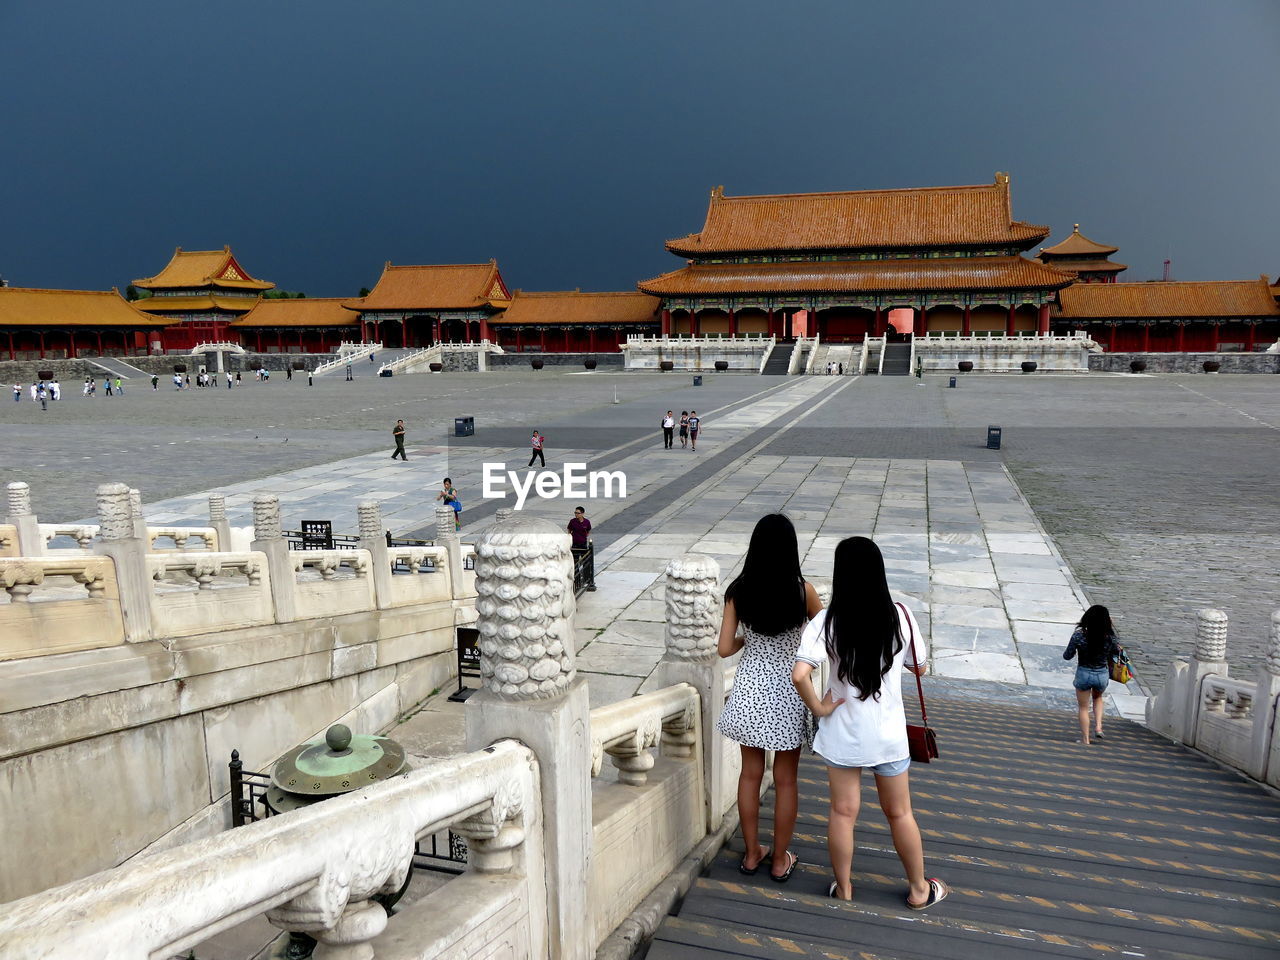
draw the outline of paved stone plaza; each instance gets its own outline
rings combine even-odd
[[[142,489],[152,522],[202,521],[207,491],[226,490],[232,523],[247,522],[249,498],[256,489],[280,493],[287,527],[302,519],[332,519],[338,532],[354,532],[354,504],[370,496],[382,501],[388,527],[405,534],[429,528],[439,479],[451,473],[464,493],[467,527],[480,526],[499,504],[480,502],[479,464],[495,460],[523,470],[531,428],[548,433],[548,465],[574,460],[627,472],[628,500],[592,502],[602,590],[585,600],[579,623],[583,668],[620,693],[644,679],[639,650],[656,650],[660,604],[655,583],[666,557],[690,548],[713,554],[730,573],[759,514],[785,508],[802,532],[809,575],[824,578],[838,537],[869,532],[883,542],[898,588],[917,602],[933,632],[939,674],[1066,686],[1071,668],[1055,658],[1083,599],[1110,604],[1142,678],[1158,685],[1170,656],[1190,649],[1193,610],[1212,603],[1232,615],[1231,658],[1246,674],[1261,660],[1280,554],[1276,449],[1280,396],[1271,377],[1089,375],[1085,377],[969,376],[953,391],[945,378],[771,378],[711,375],[696,389],[687,375],[502,371],[497,374],[406,377],[247,382],[235,390],[175,391],[130,384],[124,399],[67,397],[46,413],[30,402],[8,405],[0,432],[0,480],[28,480],[42,520],[89,518],[95,484],[118,478]],[[662,451],[656,423],[666,408],[701,410],[707,427],[698,451]],[[408,420],[410,462],[389,460],[391,423]],[[475,415],[478,434],[467,440],[449,439],[453,416]],[[984,449],[986,424],[1004,427],[1003,450]],[[566,520],[573,504],[541,502],[536,512]]]

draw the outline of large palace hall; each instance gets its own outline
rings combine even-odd
[[[1226,281],[1125,281],[1117,247],[1085,237],[1079,226],[1049,246],[1052,229],[1014,217],[1009,175],[997,173],[991,183],[962,186],[728,197],[721,186],[712,191],[702,228],[664,244],[682,265],[624,292],[530,291],[509,288],[497,263],[411,265],[386,263],[376,285],[362,298],[284,298],[272,292],[277,284],[252,276],[228,247],[211,251],[176,250],[158,273],[132,281],[130,300],[117,292],[0,286],[0,360],[188,352],[201,343],[232,342],[259,353],[330,353],[346,340],[409,348],[487,340],[515,352],[595,352],[616,350],[630,335],[818,337],[823,342],[856,343],[868,336],[1088,334],[1107,351],[1258,351],[1280,338],[1280,289],[1266,277]]]

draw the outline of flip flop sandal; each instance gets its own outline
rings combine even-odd
[[[827,891],[827,897],[838,900],[842,899],[837,896],[838,885],[838,881],[833,880],[830,884]],[[851,885],[851,901],[856,894]],[[844,903],[848,901],[840,901]]]
[[[790,863],[786,871],[781,875],[775,875],[770,872],[770,879],[777,883],[785,883],[790,879],[795,869],[799,862],[798,858],[793,852],[787,851],[790,858]]]
[[[748,869],[745,865],[746,854],[744,853],[743,857],[738,866],[739,872],[744,875],[751,876],[756,875],[760,865],[771,859],[772,854],[772,850],[768,850],[760,859],[754,867]]]
[[[919,904],[913,904],[910,900],[910,894],[908,893],[906,901],[908,908],[914,910],[925,910],[947,898],[950,891],[947,883],[935,878],[929,878],[929,896],[925,903]]]

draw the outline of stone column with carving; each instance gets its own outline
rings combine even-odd
[[[434,541],[436,545],[447,550],[451,591],[455,601],[463,596],[464,572],[462,550],[456,526],[456,515],[452,507],[440,503],[435,509],[435,523],[436,531]]]
[[[232,552],[231,529],[226,512],[225,495],[216,491],[208,496],[208,508],[210,525],[216,532],[218,540],[217,550],[221,552]]]
[[[140,642],[152,639],[151,616],[151,602],[153,587],[146,560],[147,542],[137,536],[130,488],[121,482],[99,485],[96,492],[100,539],[95,548],[97,553],[111,558],[115,564],[126,642]]]
[[[44,555],[46,551],[44,539],[39,530],[38,518],[32,511],[29,484],[19,481],[7,483],[6,491],[7,499],[7,514],[6,523],[16,527],[18,555],[25,557],[36,557]]]
[[[283,539],[279,500],[277,496],[265,494],[255,494],[253,504],[254,528],[254,539],[251,544],[251,550],[265,555],[276,620],[282,623],[294,620],[296,616],[295,572],[287,541]]]
[[[1194,653],[1184,680],[1185,699],[1181,713],[1182,725],[1177,734],[1180,740],[1188,746],[1195,746],[1202,698],[1201,690],[1203,678],[1210,675],[1229,676],[1229,671],[1226,659],[1228,628],[1228,616],[1223,610],[1210,608],[1198,610]]]
[[[362,548],[369,551],[371,556],[372,574],[376,600],[379,609],[389,608],[392,604],[392,573],[390,555],[381,515],[380,504],[376,501],[361,501],[357,506],[359,535]]]
[[[143,542],[144,546],[149,553],[151,549],[151,543],[147,531],[147,526],[143,512],[141,494],[137,488],[129,488],[131,514],[136,537]]]
[[[576,675],[573,624],[574,602],[570,537],[551,521],[521,515],[486,529],[476,547],[476,603],[483,688],[467,700],[465,712],[467,750],[479,750],[502,738],[515,738],[530,747],[538,757],[546,835],[545,854],[551,956],[565,960],[586,960],[595,953],[586,899],[592,842],[591,765],[587,684]]]
[[[660,687],[682,682],[693,685],[700,696],[707,830],[711,832],[719,829],[725,810],[735,801],[736,785],[727,783],[726,759],[727,741],[716,732],[714,725],[726,699],[726,664],[717,656],[717,642],[722,616],[718,563],[711,557],[695,554],[687,554],[672,559],[666,567],[665,590],[666,623],[664,655],[658,666]]]

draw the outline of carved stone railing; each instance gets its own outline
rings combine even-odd
[[[358,343],[345,341],[340,344],[335,358],[324,362],[316,366],[311,374],[318,375],[342,368],[358,359],[362,359],[383,349],[383,343]]]
[[[1149,727],[1213,757],[1256,779],[1280,787],[1280,739],[1276,730],[1280,701],[1280,609],[1272,615],[1268,658],[1254,681],[1230,677],[1227,656],[1228,619],[1225,613],[1214,608],[1199,611],[1193,657],[1176,659],[1168,669],[1164,688],[1146,704],[1146,719]]]
[[[65,557],[0,558],[0,583],[8,602],[0,605],[0,661],[116,645],[124,642],[123,622],[114,566],[108,558],[85,555]]]
[[[255,553],[224,553],[212,552],[149,554],[147,558],[147,568],[152,580],[162,581],[176,574],[184,574],[192,580],[200,590],[213,589],[215,580],[234,576],[244,577],[249,586],[260,586],[265,568],[264,557]]]
[[[295,573],[311,570],[318,572],[323,580],[331,580],[336,579],[341,568],[345,567],[356,577],[365,577],[369,568],[369,555],[366,551],[352,550],[318,550],[314,551],[289,551]]]
[[[644,785],[654,764],[652,750],[661,744],[665,756],[693,757],[700,727],[699,696],[690,684],[680,683],[649,694],[636,696],[591,710],[592,777],[601,774],[604,755],[608,755],[617,769],[619,782],[637,786]]]
[[[76,541],[79,549],[89,550],[93,541],[99,534],[99,526],[95,524],[55,524],[39,523],[39,530],[46,546],[53,540],[57,538],[68,538]]]
[[[536,761],[530,749],[508,739],[476,753],[421,763],[410,773],[283,816],[274,817],[0,906],[0,959],[179,956],[216,934],[263,913],[279,929],[306,932],[320,941],[324,955],[349,959],[409,955],[394,948],[401,922],[419,943],[437,943],[459,957],[484,953],[485,936],[506,938],[517,956],[545,956],[545,914],[540,883],[530,882],[530,873],[541,875],[541,845],[536,826],[541,805]],[[415,840],[449,829],[467,838],[470,849],[469,873],[455,882],[466,889],[471,922],[463,925],[447,906],[458,891],[452,883],[393,920],[372,896],[400,889],[410,869]]]
[[[217,551],[230,546],[220,543],[217,529],[211,526],[205,527],[153,526],[148,525],[146,528],[149,551],[153,551],[166,549],[157,545],[157,540],[168,539],[172,541],[176,550],[181,551],[192,549],[211,551]],[[193,539],[198,541],[199,545],[187,546]]]

